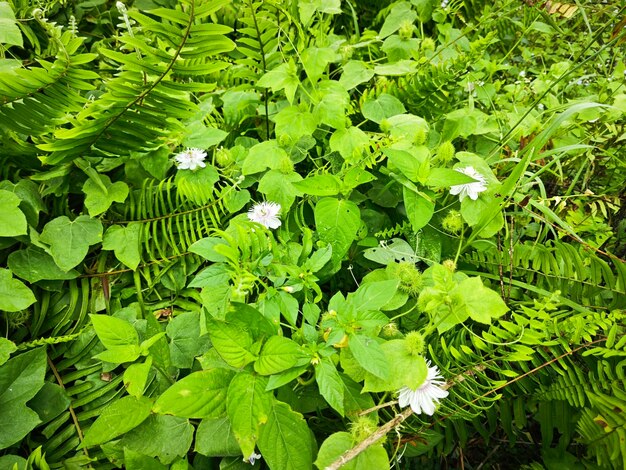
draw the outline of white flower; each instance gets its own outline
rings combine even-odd
[[[257,460],[263,457],[262,456],[261,454],[257,454],[253,451],[251,455],[246,459],[247,458],[244,458],[244,462],[247,462],[254,466],[256,460]]]
[[[455,171],[462,173],[478,181],[474,182],[451,186],[450,190],[450,194],[455,195],[459,195],[461,202],[467,195],[473,200],[477,200],[479,194],[487,189],[486,180],[484,176],[475,170],[472,166],[469,166],[464,168],[456,168]]]
[[[207,156],[206,152],[200,149],[196,148],[187,148],[186,150],[176,155],[174,159],[177,163],[177,168],[182,170],[186,169],[193,170],[206,167],[204,160]]]
[[[259,223],[270,229],[276,229],[281,225],[280,214],[281,207],[280,204],[273,202],[263,202],[254,205],[248,212],[248,217],[251,221]]]
[[[448,396],[449,392],[440,387],[446,383],[439,373],[437,366],[430,367],[430,361],[427,361],[428,371],[426,380],[421,386],[414,390],[404,386],[399,392],[399,407],[405,407],[410,405],[414,413],[419,414],[423,412],[431,416],[433,415],[439,400]]]

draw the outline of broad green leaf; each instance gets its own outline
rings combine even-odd
[[[205,237],[193,243],[188,250],[193,253],[197,254],[208,260],[216,263],[220,262],[224,262],[228,260],[228,258],[222,254],[218,253],[214,249],[216,245],[229,245],[227,241],[218,237]],[[189,285],[192,287],[204,287],[203,283],[195,285]],[[199,274],[191,283],[199,282]]]
[[[83,261],[88,252],[89,246],[101,242],[103,228],[101,222],[83,214],[72,221],[66,216],[57,217],[46,224],[40,237],[41,241],[50,245],[50,251],[55,262],[60,268],[66,272],[73,268]]]
[[[331,14],[342,14],[341,5],[341,0],[303,0],[298,2],[298,4],[300,19],[303,25],[308,25],[315,12]]]
[[[391,137],[399,140],[404,139],[415,143],[420,144],[427,135],[429,131],[428,123],[422,118],[411,114],[398,114],[387,119],[387,123]]]
[[[289,103],[293,103],[296,92],[300,81],[297,75],[298,71],[296,66],[291,59],[289,62],[281,64],[276,68],[266,73],[258,80],[257,85],[260,87],[271,88],[272,92],[276,92],[284,89]]]
[[[361,223],[360,213],[357,205],[351,201],[332,198],[322,198],[316,205],[314,211],[315,221],[318,233],[319,239],[332,245],[332,255],[331,259],[334,265],[338,266],[340,264],[355,238]]]
[[[17,350],[15,343],[3,337],[0,337],[0,366],[4,364],[9,358],[11,354]]]
[[[21,200],[18,196],[11,192],[1,189],[0,190],[0,237],[12,237],[27,234],[27,222],[24,214],[19,207]],[[0,16],[0,27],[2,19]],[[3,5],[0,2],[0,7]]]
[[[37,247],[30,245],[25,249],[12,252],[8,258],[8,266],[15,275],[32,283],[42,280],[62,280],[73,279],[79,276],[79,273],[73,269],[66,272],[60,269],[49,254]]]
[[[346,374],[340,373],[341,378],[344,386],[344,403],[345,413],[348,415],[353,415],[361,411],[374,407],[374,401],[371,395],[362,391],[362,385],[355,381]]]
[[[207,326],[208,332],[213,346],[226,363],[237,368],[241,368],[250,363],[255,361],[256,357],[250,350],[253,343],[253,339],[248,332],[235,325],[221,321],[215,320],[207,320]]]
[[[320,175],[316,175],[308,177],[301,181],[293,183],[292,185],[302,193],[317,196],[333,196],[339,194],[341,187],[341,181],[335,175],[329,174],[324,174]]]
[[[138,334],[133,325],[122,319],[107,315],[90,314],[90,318],[98,337],[104,346],[108,349],[121,346],[138,345],[139,339]]]
[[[373,392],[396,391],[405,386],[414,389],[423,384],[427,376],[427,365],[425,359],[421,356],[416,356],[410,354],[406,345],[406,340],[392,340],[384,342],[381,346],[389,365],[389,372],[388,379],[384,380],[370,373],[366,374],[365,385],[362,391]]]
[[[427,199],[422,195],[403,187],[403,197],[407,216],[414,232],[417,232],[428,224],[432,218],[434,214],[435,205],[433,201]]]
[[[200,336],[200,314],[197,312],[184,312],[173,319],[167,326],[166,331],[167,335],[170,339],[170,355],[173,366],[180,368],[191,368],[195,357],[199,356],[208,350],[210,346],[210,342],[207,336]]]
[[[338,152],[347,162],[356,162],[360,160],[363,154],[367,149],[370,143],[369,136],[359,128],[353,126],[348,128],[336,130],[331,137],[329,142],[331,150]]]
[[[220,176],[216,168],[208,163],[204,168],[193,170],[181,170],[176,172],[175,181],[178,192],[178,196],[184,199],[188,199],[198,205],[203,205],[214,199],[215,185],[220,180]]]
[[[403,175],[413,182],[425,182],[428,176],[429,172],[430,151],[424,146],[420,146],[411,148],[411,152],[402,150],[392,149],[384,149],[383,152],[394,167],[398,168]]]
[[[207,418],[221,416],[226,410],[226,400],[228,387],[234,373],[224,369],[210,369],[191,373],[168,388],[157,400],[153,407],[152,411],[159,414],[173,415],[185,418]]]
[[[182,144],[186,147],[205,149],[212,147],[219,144],[228,136],[228,132],[212,127],[207,127],[201,122],[195,122],[187,128],[188,136],[183,140]]]
[[[40,194],[39,187],[35,182],[28,179],[20,179],[14,184],[7,180],[0,182],[0,190],[5,190],[15,194],[21,200],[20,204],[20,208],[23,212],[29,225],[36,227],[38,225],[39,217],[39,213],[47,210]]]
[[[284,142],[288,144],[295,144],[301,137],[313,135],[318,126],[318,121],[312,113],[301,109],[297,106],[291,106],[281,110],[274,118],[276,124],[275,131],[278,141],[282,144]]]
[[[200,454],[211,457],[234,456],[241,456],[241,451],[234,434],[228,417],[224,416],[219,418],[207,418],[202,420],[197,429],[196,433],[194,451]]]
[[[300,59],[307,75],[310,81],[314,83],[323,75],[329,63],[334,62],[336,55],[332,48],[328,47],[321,48],[315,47],[309,47],[301,52]]]
[[[480,277],[474,277],[463,280],[453,292],[458,292],[458,294],[463,300],[468,310],[470,318],[481,323],[491,324],[491,319],[498,318],[509,310],[505,303],[497,292],[484,286]]]
[[[267,462],[270,468],[284,470],[300,470],[312,468],[311,433],[302,415],[291,410],[287,404],[275,401],[269,414],[267,423],[263,426],[258,442],[258,446],[263,457]]]
[[[111,402],[99,415],[95,422],[87,430],[83,441],[79,448],[83,448],[105,443],[127,432],[141,424],[150,415],[150,411],[152,406],[152,401],[145,397],[138,398],[127,396]]]
[[[314,114],[320,123],[325,124],[336,129],[344,128],[351,123],[346,118],[346,111],[350,103],[350,97],[348,93],[341,83],[335,80],[323,80],[317,84],[315,95],[318,101],[314,109]]]
[[[267,378],[243,371],[235,376],[229,385],[227,399],[227,411],[233,432],[238,442],[244,457],[251,455],[255,448],[259,435],[260,427],[267,422],[272,406],[273,397],[272,393],[265,390],[267,383]]]
[[[168,470],[168,467],[154,458],[144,455],[129,448],[123,448],[123,458],[125,470]]]
[[[45,349],[39,348],[21,354],[10,359],[0,367],[0,423],[5,423],[0,428],[0,449],[4,449],[18,442],[32,430],[41,421],[36,412],[26,406],[26,402],[33,398],[44,385],[46,365],[46,356]]]
[[[54,383],[45,381],[43,386],[33,398],[28,402],[28,406],[35,411],[43,423],[48,423],[59,415],[68,408],[71,402],[65,389]]]
[[[137,345],[126,345],[122,346],[113,346],[93,357],[103,361],[115,364],[120,364],[135,361],[141,354],[141,348]]]
[[[322,443],[315,464],[318,469],[323,470],[330,465],[344,453],[354,447],[357,443],[353,441],[351,434],[346,432],[338,432],[331,435]],[[390,468],[389,459],[386,451],[381,442],[370,446],[358,455],[352,460],[341,466],[341,470],[357,470],[368,469],[385,470]]]
[[[255,371],[262,375],[269,375],[276,374],[291,368],[295,365],[298,359],[302,357],[302,352],[300,346],[295,342],[285,337],[279,336],[272,336],[266,342],[261,350],[259,356],[254,365]]]
[[[86,196],[85,200],[85,204],[90,216],[94,217],[107,211],[114,202],[123,203],[128,196],[129,192],[128,185],[122,181],[118,181],[113,184],[107,175],[98,174],[100,181],[96,182],[91,178],[87,179],[82,189]]]
[[[287,165],[292,164],[286,151],[279,146],[276,140],[268,140],[255,145],[250,149],[243,163],[242,170],[243,175],[248,175],[261,172],[267,169],[280,169]]]
[[[117,225],[110,226],[105,233],[102,246],[103,250],[113,250],[116,258],[125,265],[131,269],[135,270],[138,266],[141,260],[140,245],[140,240],[142,228],[141,223],[133,222],[125,226]]]
[[[332,256],[332,245],[327,245],[319,249],[313,253],[310,257],[305,263],[304,267],[314,273],[322,269],[331,258]],[[315,325],[315,322],[311,323]]]
[[[10,270],[0,268],[0,310],[3,310],[7,312],[16,312],[25,309],[36,301],[36,300],[31,290],[19,280],[13,278]]]
[[[260,180],[258,186],[258,191],[265,195],[268,200],[276,202],[281,205],[281,213],[284,214],[290,209],[294,202],[296,197],[301,194],[298,188],[294,185],[303,179],[299,174],[293,171],[285,173],[278,170],[270,170]]]
[[[349,348],[352,353],[359,364],[362,368],[385,381],[389,375],[389,364],[384,352],[381,347],[375,339],[368,336],[355,334],[349,337]]]
[[[315,377],[321,394],[331,407],[335,409],[342,416],[344,416],[344,384],[334,364],[330,358],[322,358],[320,362],[315,367]]]
[[[449,187],[455,185],[471,183],[477,181],[469,176],[454,170],[446,168],[431,168],[426,181],[426,185],[434,189]]]
[[[399,30],[404,22],[413,23],[417,18],[417,14],[412,9],[410,3],[403,1],[396,4],[387,15],[378,36],[382,39],[390,35]]]
[[[124,371],[123,380],[124,385],[128,393],[133,396],[138,397],[142,396],[148,379],[152,364],[152,357],[148,357],[144,363],[140,363],[132,364]]]
[[[386,281],[369,282],[362,285],[353,293],[348,296],[349,301],[356,311],[378,310],[385,305],[392,299],[396,292],[399,284],[397,280],[384,280]]]
[[[0,44],[5,44],[9,46],[14,45],[21,47],[23,47],[23,41],[21,32],[17,24],[16,18],[9,2],[0,2]]]
[[[363,116],[368,119],[379,124],[385,119],[389,118],[396,115],[405,113],[406,110],[401,101],[397,98],[386,93],[382,93],[374,99],[367,100],[363,103],[361,108]]]
[[[126,434],[120,441],[120,447],[127,448],[147,456],[156,457],[165,464],[170,464],[178,457],[184,457],[191,446],[195,427],[186,419],[173,416],[151,415],[137,427]]]
[[[374,75],[374,71],[366,65],[366,63],[362,61],[350,60],[343,67],[343,72],[339,80],[346,90],[350,90],[362,83],[369,81]]]

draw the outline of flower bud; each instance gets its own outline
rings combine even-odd
[[[406,347],[409,354],[413,356],[417,356],[422,355],[425,349],[425,342],[424,338],[422,334],[416,331],[411,331],[406,335],[405,340]]]
[[[446,231],[453,234],[457,234],[461,232],[464,223],[461,215],[458,211],[454,210],[450,210],[445,217],[442,222],[442,228]]]
[[[437,150],[437,159],[444,163],[450,162],[455,156],[455,149],[453,144],[449,141],[446,141],[441,144]]]
[[[398,33],[401,39],[404,40],[410,39],[413,35],[413,34],[415,27],[412,21],[406,19],[404,20],[403,20],[400,26]]]

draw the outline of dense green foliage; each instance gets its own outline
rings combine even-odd
[[[626,7],[605,2],[480,1],[218,0],[137,0],[126,4],[104,0],[0,1],[0,468],[239,469],[254,463],[274,470],[320,468],[368,469],[403,468],[626,468],[626,458],[626,138]],[[426,382],[444,395],[434,415],[399,406],[398,391],[422,388]],[[432,381],[435,364],[446,383]]]

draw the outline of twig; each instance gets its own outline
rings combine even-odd
[[[414,411],[409,407],[400,414],[396,415],[396,417],[379,428],[372,434],[356,446],[343,453],[343,454],[330,465],[325,468],[325,470],[338,470],[339,468],[355,458],[362,452],[375,443],[410,416]]]
[[[74,409],[70,403],[68,409],[77,432],[78,438],[82,444],[84,437],[76,415]],[[48,355],[46,355],[47,360],[48,364],[60,387],[65,390],[64,384],[54,364]],[[87,448],[83,448],[83,452],[86,456],[86,457],[90,458]]]

